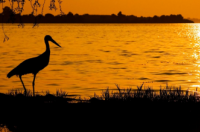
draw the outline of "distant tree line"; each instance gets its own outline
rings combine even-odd
[[[200,19],[196,18],[186,18],[190,20],[191,20],[195,23],[200,23]]]
[[[70,12],[67,14],[59,15],[55,16],[51,14],[42,15],[40,14],[35,17],[33,14],[25,15],[20,16],[20,14],[15,14],[14,21],[10,19],[12,17],[9,17],[13,14],[11,9],[9,7],[5,7],[4,6],[3,11],[0,15],[0,17],[1,17],[5,18],[3,20],[3,23],[20,23],[22,20],[24,24],[25,23],[33,23],[35,20],[36,19],[38,23],[194,23],[193,21],[186,19],[185,20],[181,14],[175,15],[166,15],[150,17],[139,17],[132,15],[125,15],[120,11],[116,16],[115,14],[109,15],[95,15],[83,14],[85,15],[74,14],[71,12]],[[1,23],[2,21],[2,20],[0,20]]]

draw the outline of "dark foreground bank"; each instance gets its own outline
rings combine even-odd
[[[167,86],[165,89],[161,90],[143,89],[142,85],[136,90],[129,89],[123,90],[118,87],[118,93],[111,93],[108,89],[100,96],[96,96],[88,100],[81,100],[66,96],[65,94],[53,95],[48,94],[43,96],[39,95],[35,97],[30,96],[26,97],[21,94],[0,94],[0,123],[2,127],[6,127],[13,132],[45,132],[54,131],[58,132],[65,131],[134,131],[160,131],[158,132],[167,131],[188,131],[192,132],[196,131],[200,131],[200,105],[198,92],[185,91],[180,88],[171,88]]]

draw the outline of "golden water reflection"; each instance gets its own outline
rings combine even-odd
[[[200,52],[200,24],[42,24],[37,28],[32,29],[32,25],[26,24],[25,28],[19,28],[15,25],[7,25],[5,29],[10,39],[9,41],[0,45],[1,50],[0,53],[0,81],[0,92],[6,92],[10,89],[23,89],[19,78],[13,77],[9,79],[6,77],[7,73],[24,60],[38,55],[44,52],[45,48],[44,40],[44,36],[48,34],[52,36],[63,48],[58,48],[50,42],[51,54],[49,65],[38,74],[36,80],[36,91],[40,92],[48,90],[54,94],[59,88],[66,91],[70,94],[77,94],[86,97],[95,95],[93,93],[101,94],[103,89],[109,88],[112,89],[116,89],[115,84],[119,84],[122,88],[134,88],[144,82],[145,87],[150,86],[157,90],[160,86],[164,87],[168,81],[168,85],[177,86],[181,85],[183,89],[195,90],[197,86],[199,87],[200,62],[199,58]],[[31,90],[33,75],[25,75],[23,79],[27,88]],[[2,32],[0,40],[4,41]]]

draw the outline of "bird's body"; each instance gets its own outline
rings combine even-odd
[[[20,76],[31,73],[33,74],[37,74],[39,71],[43,69],[48,65],[50,57],[50,52],[46,52],[45,50],[45,52],[37,57],[31,58],[26,60],[21,63],[15,68],[12,71],[8,73],[7,77],[9,78],[13,76],[14,75]]]
[[[36,75],[39,71],[43,69],[48,65],[50,57],[50,50],[48,41],[51,41],[60,47],[60,45],[55,42],[51,37],[52,36],[46,35],[45,37],[46,51],[42,54],[36,57],[28,59],[19,64],[17,67],[10,71],[7,75],[8,78],[13,77],[11,76],[15,75],[19,76],[25,91],[25,95],[26,93],[26,89],[23,83],[21,76],[27,74],[32,73],[34,75],[33,84],[33,96],[34,94],[34,86]]]

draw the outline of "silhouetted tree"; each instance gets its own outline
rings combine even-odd
[[[159,18],[156,14],[153,18],[153,22],[159,22]]]
[[[160,18],[160,19],[163,23],[166,19],[166,16],[164,15],[163,14]]]
[[[46,14],[44,18],[45,18],[45,22],[52,22],[54,19],[54,15],[53,15],[49,13],[47,14]]]
[[[73,13],[71,12],[70,12],[66,15],[69,17],[73,17]]]
[[[14,12],[7,6],[3,8],[3,12],[2,15],[3,13],[4,22],[14,22],[15,18],[14,17]]]
[[[87,14],[83,14],[83,16],[89,16],[89,14],[85,13]]]
[[[110,15],[113,17],[116,17],[116,15],[114,14]]]
[[[14,12],[7,6],[6,5],[3,9],[3,14],[8,16],[9,15]]]
[[[118,14],[119,18],[121,16],[123,16],[122,12],[120,11]]]
[[[158,19],[159,18],[156,14],[153,18],[154,19]]]
[[[74,16],[77,17],[80,15],[76,13]]]
[[[49,13],[44,16],[47,18],[53,18],[55,16]]]
[[[178,14],[177,17],[177,19],[182,20],[183,20],[183,16],[180,14]]]

